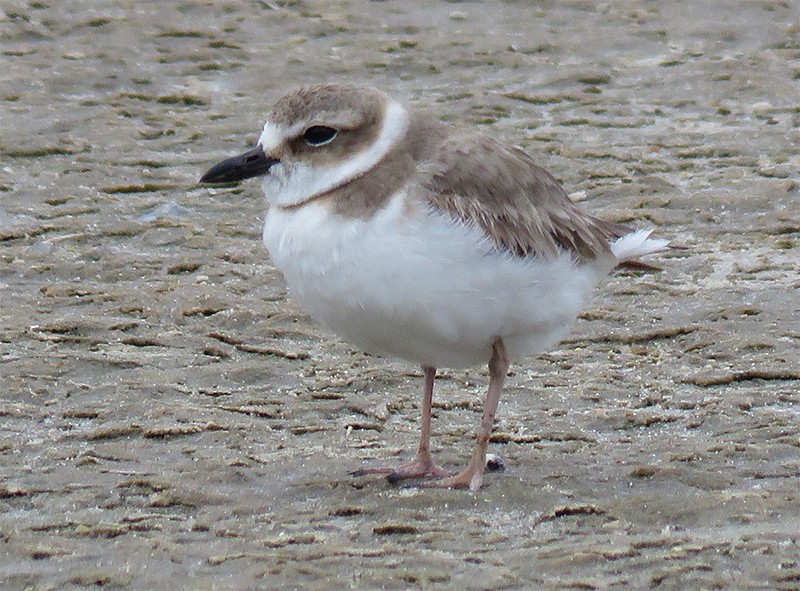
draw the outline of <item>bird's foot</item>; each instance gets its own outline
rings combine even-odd
[[[473,491],[479,490],[482,484],[483,470],[473,470],[469,468],[460,473],[447,477],[436,480],[421,482],[418,487],[425,488],[469,489]]]
[[[493,471],[505,471],[505,463],[502,458],[494,454],[485,454],[484,465],[477,461],[473,461],[465,470],[457,474],[431,481],[427,481],[419,484],[420,488],[434,488],[469,489],[473,491],[478,491],[481,487],[484,470]]]
[[[389,483],[395,483],[407,479],[422,478],[426,477],[443,478],[450,476],[452,473],[438,467],[429,459],[416,458],[416,459],[402,465],[393,467],[379,467],[362,469],[351,472],[350,474],[357,477],[374,474],[385,474]]]

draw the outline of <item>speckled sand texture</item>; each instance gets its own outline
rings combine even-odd
[[[0,584],[2,590],[122,589],[562,589],[800,589],[800,8],[792,0],[461,2],[7,1],[0,4]],[[378,477],[351,479],[348,470],[408,458],[416,445],[422,379],[419,369],[396,360],[367,357],[321,330],[290,300],[259,239],[264,206],[257,181],[232,189],[199,188],[195,182],[208,166],[253,144],[269,105],[289,87],[326,80],[376,85],[416,106],[523,146],[562,181],[576,200],[608,219],[647,228],[688,248],[656,258],[664,273],[612,276],[560,348],[513,367],[490,448],[509,465],[477,493],[399,488]],[[457,469],[469,457],[487,378],[484,368],[442,374],[435,397],[433,450],[443,465]]]

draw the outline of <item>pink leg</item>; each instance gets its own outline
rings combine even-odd
[[[439,478],[449,475],[449,473],[434,465],[430,450],[430,433],[432,398],[436,368],[423,367],[423,371],[425,380],[423,402],[420,442],[416,458],[410,462],[394,467],[386,467],[368,468],[354,471],[350,475],[359,476],[374,474],[386,474],[389,481],[393,483],[403,479],[424,477],[429,475]]]
[[[489,363],[490,381],[483,414],[477,436],[477,440],[470,463],[465,470],[456,475],[432,482],[421,484],[426,487],[449,488],[468,488],[475,491],[481,487],[488,445],[502,388],[510,364],[504,344],[501,338],[497,336],[492,343],[493,353]]]

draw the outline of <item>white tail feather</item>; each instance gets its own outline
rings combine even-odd
[[[669,240],[649,238],[652,230],[639,230],[621,237],[614,242],[611,246],[612,252],[620,263],[634,260],[642,256],[665,250],[669,244]]]

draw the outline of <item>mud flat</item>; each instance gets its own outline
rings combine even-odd
[[[0,29],[0,588],[14,589],[800,589],[800,156],[800,20],[791,2],[502,2],[80,2],[4,2]],[[337,79],[379,86],[444,118],[472,125],[525,147],[560,178],[575,198],[608,219],[647,227],[690,248],[661,257],[662,274],[612,276],[561,347],[513,367],[491,447],[510,467],[477,493],[405,489],[376,478],[350,479],[354,467],[406,457],[416,444],[421,373],[403,362],[365,356],[320,330],[290,299],[258,240],[264,206],[257,183],[215,191],[195,185],[204,168],[252,143],[270,103],[292,85]],[[480,369],[443,374],[436,393],[434,449],[443,465],[458,467],[469,455],[487,376]]]

